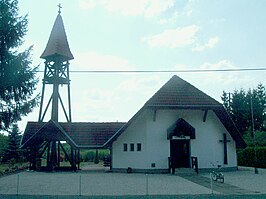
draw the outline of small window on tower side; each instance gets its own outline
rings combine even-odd
[[[124,151],[128,151],[127,144],[122,145],[125,147],[123,147]]]
[[[141,151],[141,143],[137,143],[137,151]]]

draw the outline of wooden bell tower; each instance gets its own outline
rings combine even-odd
[[[43,122],[46,115],[48,109],[51,108],[51,114],[50,121],[58,125],[58,115],[60,108],[63,112],[67,122],[71,123],[72,118],[71,117],[70,86],[69,67],[69,61],[74,58],[70,50],[63,22],[61,15],[61,7],[62,6],[58,5],[59,9],[58,14],[54,23],[47,45],[44,51],[41,56],[45,61],[45,67],[44,71],[42,92],[40,108],[38,122]],[[47,169],[52,170],[56,167],[60,167],[60,146],[62,146],[59,139],[57,135],[52,136],[57,132],[52,132],[52,128],[47,128],[47,131],[51,132],[52,135],[46,138],[47,164]],[[59,92],[59,84],[61,89],[67,87],[67,106],[65,106]],[[52,93],[47,103],[44,103],[44,99],[46,87],[50,87],[48,86],[52,87]],[[75,167],[74,161],[70,160],[72,167]],[[71,145],[71,152],[73,150]]]
[[[41,56],[41,58],[45,59],[45,67],[44,71],[43,84],[39,117],[39,122],[42,122],[51,103],[52,106],[51,120],[58,122],[58,114],[59,102],[64,112],[67,122],[71,122],[71,114],[70,91],[69,64],[69,60],[74,59],[69,47],[61,14],[60,10],[61,6],[59,4],[59,11],[51,32],[47,45],[44,51]],[[59,85],[63,86],[65,85],[67,86],[68,100],[68,113],[66,110],[59,92]],[[44,111],[43,110],[44,101],[45,87],[51,85],[52,85],[53,91],[51,96]]]

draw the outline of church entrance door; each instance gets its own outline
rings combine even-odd
[[[176,168],[190,168],[190,143],[188,139],[178,139],[174,140],[170,140],[170,154],[172,165]]]

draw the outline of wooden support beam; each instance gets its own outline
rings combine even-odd
[[[62,100],[60,94],[58,94],[59,100],[64,113],[66,118],[67,122],[70,122],[69,117],[68,119],[67,113]]]
[[[40,106],[39,117],[38,121],[41,122],[42,120],[42,110],[44,98],[45,87],[45,83],[43,83],[42,91],[41,100]],[[46,72],[46,68],[45,66],[45,70],[44,75]]]
[[[48,145],[47,154],[47,159],[46,163],[47,161],[46,166],[48,168],[50,168],[50,150],[51,146],[50,145],[50,141],[48,141]]]
[[[71,161],[74,165],[75,164],[74,161],[74,153],[72,145],[71,148],[71,156],[70,154]]]
[[[78,149],[78,170],[80,170],[80,149]]]
[[[57,146],[57,154],[58,152],[57,157],[57,166],[60,167],[60,143],[59,145],[60,141],[58,141]]]
[[[74,159],[76,161],[74,161],[76,165],[77,161],[77,149],[74,149]]]
[[[71,104],[70,89],[70,80],[68,80],[68,99],[69,113],[69,122],[73,121],[72,120],[71,111]],[[67,60],[67,65],[68,63],[67,68],[67,75],[69,78],[69,63]]]
[[[110,153],[110,171],[112,171],[112,161],[113,157],[112,159],[113,153],[112,146],[110,149],[109,147]]]
[[[203,122],[207,122],[206,121],[208,110],[205,110],[204,113],[203,118]]]
[[[62,144],[60,142],[59,144],[65,155],[72,167],[76,167],[75,166],[70,158],[64,148]]]
[[[30,161],[30,169],[35,170],[36,170],[36,162],[38,150],[37,147],[34,147],[32,153],[32,155]]]
[[[40,159],[47,148],[49,143],[49,142],[47,142],[39,155]]]
[[[57,162],[57,158],[56,147],[56,141],[52,141],[51,156],[51,165],[52,167],[51,168],[55,167]]]

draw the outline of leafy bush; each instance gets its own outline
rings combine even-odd
[[[255,165],[255,155],[254,148],[252,147],[248,147],[244,149],[240,149],[237,151],[238,161],[238,165],[243,166],[255,167],[255,166],[259,168],[266,168],[266,147],[257,147],[256,149],[257,161],[257,165]]]
[[[86,162],[94,162],[98,163],[98,161],[103,161],[105,159],[110,157],[110,155],[109,150],[107,150],[101,149],[103,150],[98,150],[98,159],[96,156],[96,150],[91,150],[81,151],[81,161]]]
[[[256,145],[259,146],[266,146],[266,132],[264,131],[255,131],[255,137]],[[243,137],[248,146],[253,147],[254,145],[254,140],[253,133],[251,129],[251,127],[249,130],[244,133]]]
[[[93,162],[95,157],[95,152],[93,151],[89,151],[84,155],[86,156],[82,159],[86,162]]]

